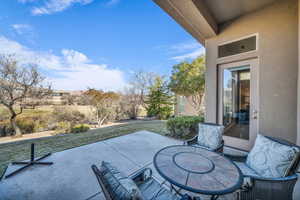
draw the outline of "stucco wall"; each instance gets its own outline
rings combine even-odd
[[[297,99],[298,103],[298,114],[297,123],[298,127],[297,132],[298,130],[297,144],[300,145],[300,50],[299,52],[300,44],[300,8],[299,3],[300,5],[300,0],[298,2],[298,101]]]
[[[296,143],[297,135],[297,88],[298,66],[298,7],[297,9],[298,0],[285,0],[283,1],[278,1],[270,6],[230,22],[222,26],[219,35],[206,41],[207,70],[206,79],[206,121],[211,122],[216,122],[217,116],[217,64],[220,63],[251,58],[258,57],[259,61],[259,132],[277,137],[281,137]],[[217,60],[217,45],[221,43],[249,35],[259,33],[258,49],[259,48],[257,52],[245,54],[221,60]]]

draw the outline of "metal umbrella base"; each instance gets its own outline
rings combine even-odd
[[[8,178],[16,174],[29,167],[33,165],[51,165],[54,163],[52,162],[43,162],[39,161],[51,155],[51,153],[49,153],[39,158],[35,159],[34,155],[35,149],[34,143],[32,143],[31,146],[31,157],[30,161],[14,162],[12,162],[12,165],[24,165],[24,166],[9,174],[4,177],[7,178]]]

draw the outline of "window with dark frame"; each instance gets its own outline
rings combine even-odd
[[[218,48],[218,58],[221,58],[235,55],[248,52],[253,51],[257,49],[257,35],[236,41],[222,45],[221,44]]]

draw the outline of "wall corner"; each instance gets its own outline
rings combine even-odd
[[[300,145],[300,50],[299,52],[300,44],[300,8],[299,3],[300,5],[300,0],[298,0],[298,87],[297,104],[297,144]]]

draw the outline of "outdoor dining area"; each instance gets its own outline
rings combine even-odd
[[[251,200],[255,200],[259,199],[264,200],[293,200],[293,195],[294,187],[298,179],[297,172],[300,160],[300,147],[283,140],[269,137],[258,134],[254,145],[249,153],[240,149],[226,147],[222,136],[224,131],[224,127],[216,124],[204,123],[200,123],[197,137],[180,144],[167,146],[158,151],[154,156],[153,161],[154,169],[165,180],[161,183],[152,176],[153,170],[148,167],[144,167],[133,174],[128,176],[119,171],[118,166],[113,165],[107,161],[102,161],[102,165],[92,165],[92,169],[98,181],[104,196],[107,200],[188,200],[194,199],[199,200],[203,199],[202,195],[208,196],[211,200],[215,200],[224,195],[231,194],[231,199]],[[225,151],[224,148],[232,150]]]
[[[248,152],[227,145],[222,135],[224,130],[222,126],[202,123],[199,127],[198,135],[187,141],[179,140],[148,131],[141,131],[54,153],[42,160],[47,163],[51,161],[52,165],[33,165],[8,178],[6,176],[23,167],[23,165],[9,165],[0,183],[0,200],[51,200],[55,199],[66,200],[72,199],[85,200],[128,200],[132,199],[155,200],[208,200],[212,199],[225,200],[246,200],[250,199],[273,200],[300,200],[300,183],[298,179],[299,171],[299,157],[300,147],[285,141],[260,135],[258,135],[253,148]]]

